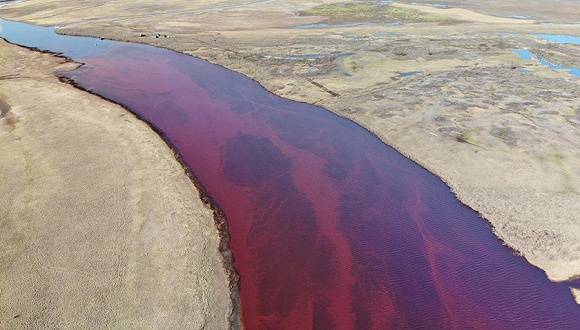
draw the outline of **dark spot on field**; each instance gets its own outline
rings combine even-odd
[[[4,100],[0,99],[0,118],[2,118],[6,116],[11,109],[10,105],[6,102]]]
[[[11,106],[5,101],[1,98],[0,99],[0,119],[3,119],[3,123],[12,129],[15,125],[18,120],[16,116],[11,112]]]
[[[509,127],[493,127],[490,131],[491,135],[500,139],[505,143],[510,146],[516,146],[517,144],[517,138],[515,132]]]

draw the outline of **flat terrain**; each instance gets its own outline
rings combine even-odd
[[[161,328],[226,329],[231,311],[229,285],[218,248],[219,238],[211,210],[202,203],[197,191],[168,147],[148,126],[120,107],[59,81],[52,72],[77,67],[61,59],[0,42],[0,155],[0,267],[0,329],[65,328]]]
[[[580,45],[548,43],[536,35],[542,33],[580,35],[580,25],[572,24],[580,14],[580,6],[574,1],[529,1],[520,13],[521,1],[491,1],[486,8],[477,1],[445,1],[449,5],[462,7],[453,9],[403,4],[386,5],[375,2],[301,1],[127,1],[28,0],[20,3],[0,8],[0,17],[59,27],[61,33],[89,35],[158,45],[201,57],[250,76],[275,93],[292,99],[319,104],[338,114],[352,119],[373,132],[382,139],[442,178],[463,202],[479,212],[492,223],[498,236],[534,264],[545,270],[551,279],[559,281],[580,276],[580,79],[565,72],[551,70],[535,61],[518,59],[514,49],[528,49],[554,63],[580,68]]]
[[[527,18],[540,21],[561,22],[576,23],[580,22],[580,7],[577,0],[528,0],[524,1],[514,0],[440,0],[436,1],[426,0],[402,0],[401,2],[424,5],[431,5],[436,4],[440,8],[460,8],[474,11],[484,14],[501,17],[512,17]]]

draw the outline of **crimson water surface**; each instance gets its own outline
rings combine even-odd
[[[226,213],[231,235],[230,245],[241,280],[242,320],[247,329],[377,329],[398,328],[571,329],[580,327],[580,311],[566,285],[548,282],[544,273],[513,253],[492,235],[489,225],[472,210],[462,205],[439,179],[380,141],[364,129],[319,107],[287,100],[271,94],[247,77],[193,57],[149,46],[82,38],[58,36],[50,29],[2,21],[2,36],[16,43],[62,53],[86,64],[80,69],[66,75],[83,87],[126,106],[163,133],[212,199]]]

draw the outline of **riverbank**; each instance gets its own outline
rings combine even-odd
[[[50,55],[31,51],[0,41],[0,153],[9,157],[0,157],[0,193],[3,197],[0,201],[0,261],[0,328],[89,327],[152,328],[228,328],[232,309],[228,279],[219,250],[219,236],[211,210],[203,204],[197,191],[165,142],[145,124],[120,107],[59,81],[54,71],[74,69],[76,65]]]
[[[367,130],[322,108],[277,97],[243,75],[196,58],[157,47],[99,39],[59,35],[51,28],[0,20],[1,36],[17,44],[58,53],[84,63],[82,68],[57,75],[63,80],[121,105],[151,125],[180,156],[180,160],[203,187],[204,194],[227,215],[229,238],[228,246],[235,258],[234,265],[239,274],[243,325],[248,328],[309,328],[313,323],[322,328],[392,328],[405,324],[410,328],[439,328],[450,323],[462,327],[499,328],[567,328],[580,322],[580,316],[567,284],[550,283],[543,272],[516,255],[492,234],[490,226],[472,210],[462,205],[441,180],[380,141]]]
[[[1,10],[0,16],[47,25],[59,25],[61,33],[86,35],[151,44],[198,56],[250,76],[276,94],[292,99],[321,105],[366,127],[382,139],[442,178],[463,202],[479,212],[492,223],[498,236],[533,264],[542,268],[552,280],[561,281],[580,275],[580,166],[577,100],[580,85],[573,77],[518,59],[512,49],[531,48],[550,52],[556,58],[573,58],[574,46],[555,46],[533,38],[535,33],[580,34],[579,26],[556,21],[551,24],[496,23],[491,19],[461,11],[462,17],[477,17],[476,22],[463,22],[414,12],[387,11],[380,17],[370,15],[367,7],[331,7],[337,1],[321,1],[305,4],[281,1],[243,3],[236,1],[164,2],[144,1],[96,6],[75,1],[60,1],[57,7],[42,0],[30,0]],[[525,14],[534,16],[534,6],[528,6]],[[419,71],[415,75],[403,76],[408,71]],[[317,9],[323,3],[331,6]],[[311,15],[321,12],[328,16]]]

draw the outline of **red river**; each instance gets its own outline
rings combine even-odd
[[[491,226],[475,212],[460,203],[441,180],[383,143],[365,129],[320,107],[292,101],[273,95],[245,76],[190,56],[150,46],[87,38],[58,36],[53,29],[2,21],[1,36],[14,43],[62,54],[84,64],[81,68],[63,75],[85,89],[121,104],[154,127],[179,154],[212,203],[225,213],[231,239],[229,243],[240,278],[241,319],[246,329],[580,329],[580,307],[576,305],[567,284],[549,282],[543,271],[532,266],[493,236]]]

